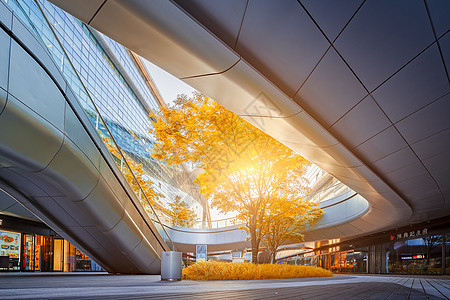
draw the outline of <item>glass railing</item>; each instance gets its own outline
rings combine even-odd
[[[174,249],[173,244],[142,186],[138,179],[133,172],[131,166],[139,163],[132,161],[131,156],[127,156],[118,144],[87,89],[75,69],[64,48],[58,38],[52,26],[46,17],[38,1],[31,1],[26,4],[30,6],[23,7],[24,3],[14,0],[7,0],[7,4],[23,22],[36,36],[47,49],[56,65],[61,71],[67,83],[71,88],[78,101],[82,107],[103,140],[109,151],[110,151],[117,166],[121,171],[144,209],[149,216],[161,236],[170,249]],[[30,16],[33,11],[33,21]]]
[[[244,222],[235,217],[216,220],[213,220],[209,222],[199,221],[185,220],[179,219],[175,217],[170,215],[163,211],[157,212],[163,225],[170,228],[183,227],[187,228],[204,229],[215,229],[233,226],[238,225],[244,225]],[[303,197],[309,202],[315,202],[319,203],[344,195],[348,194],[349,196],[356,193],[343,183],[338,182],[338,183],[332,185],[315,192],[313,192]]]

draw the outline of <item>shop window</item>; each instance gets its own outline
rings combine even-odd
[[[4,230],[0,230],[0,256],[4,256],[6,262],[5,267],[9,269],[18,269],[19,267],[20,252],[21,238],[21,234],[16,232],[8,231]]]
[[[52,271],[53,258],[52,245],[52,237],[48,236],[44,236],[31,234],[24,234],[23,247],[23,252],[22,256],[23,260],[22,264],[23,270],[30,271],[39,271],[48,272]]]
[[[413,274],[440,274],[442,267],[442,235],[436,235],[434,236],[429,236],[421,238],[404,241],[400,241],[390,245],[390,251],[388,256],[389,262],[388,261],[390,273]]]
[[[76,271],[90,271],[91,269],[91,261],[88,256],[87,256],[80,251],[81,250],[76,249]]]

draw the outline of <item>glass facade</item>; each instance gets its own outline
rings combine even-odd
[[[160,106],[153,93],[147,84],[128,49],[89,27],[45,0],[34,1],[30,0],[3,0],[41,41],[49,51],[55,63],[61,71],[69,85],[100,135],[109,140],[113,138],[124,153],[137,164],[141,165],[146,173],[145,177],[153,182],[153,189],[163,196],[158,204],[163,208],[156,213],[164,215],[164,208],[178,196],[196,212],[198,220],[207,221],[209,214],[206,200],[200,195],[199,190],[183,167],[168,166],[151,158],[153,142],[153,138],[147,130],[153,125],[149,114],[158,110]],[[145,208],[149,205],[142,199],[141,192],[137,193]],[[121,157],[117,157],[118,164],[122,168],[123,162]],[[146,209],[152,215],[151,209]]]
[[[47,236],[33,233],[25,233],[9,230],[0,229],[0,248],[1,246],[0,256],[8,257],[9,261],[9,266],[1,269],[7,271],[56,272],[91,271],[104,271],[101,267],[78,249],[66,240],[50,235]]]
[[[323,246],[319,243],[314,251],[298,255],[284,260],[291,264],[311,265],[323,267],[337,273],[365,273],[388,274],[450,274],[450,229],[448,224],[441,225],[442,220],[438,220],[438,225],[433,225],[433,221],[423,226],[413,226],[397,230],[391,234],[381,233],[368,238],[361,238],[357,240],[340,242]]]

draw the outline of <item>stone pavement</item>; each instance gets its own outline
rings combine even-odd
[[[450,299],[450,276],[412,276],[390,275],[336,275],[332,278],[321,278],[269,280],[235,281],[198,281],[160,282],[160,276],[152,275],[109,275],[105,273],[11,273],[0,273],[0,299],[315,299],[412,299]]]

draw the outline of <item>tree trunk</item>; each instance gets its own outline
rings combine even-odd
[[[270,254],[270,264],[274,264],[275,263],[275,259],[276,253],[275,253],[271,251]]]
[[[256,228],[252,228],[250,229],[252,252],[252,263],[257,264],[258,264],[258,260],[259,244],[256,237]]]

